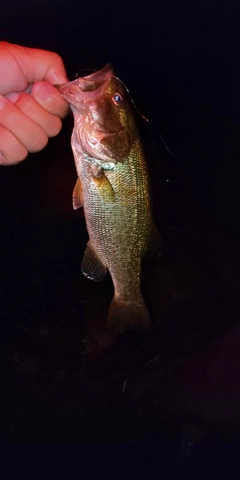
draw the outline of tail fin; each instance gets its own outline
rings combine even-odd
[[[114,296],[109,309],[108,318],[108,329],[113,333],[118,334],[122,333],[126,330],[134,330],[140,332],[150,328],[151,324],[148,310],[142,297],[136,302],[120,300]]]

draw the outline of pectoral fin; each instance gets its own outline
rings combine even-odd
[[[75,185],[72,196],[72,202],[74,211],[75,210],[83,206],[83,200],[82,185],[80,179],[81,178],[78,178]]]
[[[81,270],[83,274],[83,275],[92,280],[97,281],[102,281],[104,278],[107,272],[107,268],[101,261],[97,255],[91,244],[91,242],[89,241],[85,250],[83,259],[81,265]]]
[[[114,199],[114,191],[112,186],[110,182],[104,173],[99,177],[93,176],[92,175],[93,182],[94,180],[95,185],[99,192],[102,198],[105,202],[112,202]]]

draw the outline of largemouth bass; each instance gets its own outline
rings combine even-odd
[[[150,317],[140,287],[141,261],[151,241],[155,227],[153,222],[151,209],[149,180],[142,147],[132,110],[131,100],[122,83],[115,77],[111,66],[107,65],[104,69],[61,86],[59,90],[64,99],[70,103],[74,118],[74,126],[71,142],[78,178],[73,194],[73,205],[75,209],[83,206],[89,239],[81,266],[83,274],[92,280],[102,281],[108,269],[114,285],[114,296],[110,306],[108,317],[108,328],[115,333],[120,333],[127,329],[142,330],[150,328]]]

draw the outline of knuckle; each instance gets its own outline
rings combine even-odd
[[[9,164],[10,163],[3,154],[4,153],[0,152],[0,166],[4,166]]]
[[[0,127],[0,165],[13,165],[20,162],[26,158],[28,154],[26,147],[7,129],[1,126]]]
[[[53,137],[57,135],[60,131],[62,127],[62,122],[60,118],[55,116],[53,116],[48,126],[48,133],[49,137]]]
[[[28,155],[28,151],[21,145],[20,146],[16,148],[17,149],[5,153],[5,154],[2,152],[0,152],[0,165],[5,166],[10,165],[14,165],[19,163],[25,159]]]
[[[48,141],[48,135],[43,131],[37,135],[34,136],[36,137],[32,137],[31,146],[29,147],[29,151],[33,153],[33,152],[37,152],[41,150],[47,145]]]
[[[28,155],[28,151],[24,148],[23,149],[22,148],[13,160],[12,159],[12,164],[16,164],[21,162],[21,161],[25,160]]]
[[[52,52],[53,58],[52,56],[54,64],[58,67],[59,67],[63,69],[65,68],[64,65],[63,61],[60,55],[55,52]]]

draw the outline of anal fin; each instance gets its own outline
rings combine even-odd
[[[91,244],[91,242],[89,241],[85,250],[83,259],[81,265],[81,270],[84,276],[85,276],[89,279],[96,281],[102,281],[104,278],[107,272],[107,268],[101,261],[97,255]]]

